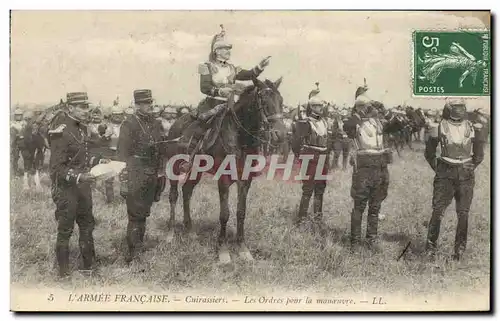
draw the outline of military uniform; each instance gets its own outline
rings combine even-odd
[[[347,170],[348,159],[350,151],[351,145],[351,141],[345,132],[343,128],[344,121],[348,120],[347,119],[347,114],[344,110],[341,113],[334,116],[333,121],[332,127],[333,129],[332,134],[334,158],[333,161],[333,167],[337,169],[340,156],[342,152],[342,166],[343,170]]]
[[[55,217],[58,224],[57,230],[56,253],[60,276],[65,276],[69,274],[69,241],[73,231],[75,220],[79,228],[79,243],[81,255],[83,259],[83,268],[88,270],[92,267],[95,254],[93,231],[95,223],[92,211],[92,195],[89,182],[81,181],[82,175],[100,162],[101,156],[89,153],[89,139],[86,125],[66,114],[59,119],[57,127],[49,130],[51,142],[50,171],[50,176],[52,183],[52,198],[56,206]],[[67,93],[67,104],[87,104],[87,93]]]
[[[437,128],[428,139],[426,143],[425,158],[435,172],[432,206],[433,210],[429,224],[427,240],[427,249],[433,255],[437,247],[437,241],[439,236],[442,217],[445,210],[455,197],[458,220],[455,239],[454,259],[460,259],[466,247],[467,242],[468,218],[470,208],[473,197],[473,191],[475,183],[475,168],[484,160],[484,135],[481,135],[482,125],[472,123],[466,119],[465,102],[461,100],[447,102],[448,114],[440,122]],[[436,156],[437,146],[441,147],[441,156]]]
[[[16,108],[14,115],[15,115],[15,119],[11,123],[10,127],[11,139],[11,168],[12,174],[17,175],[19,170],[18,167],[20,153],[25,150],[24,141],[24,132],[28,123],[22,118],[24,114],[20,108]],[[22,158],[24,159],[25,154]]]
[[[117,149],[120,132],[120,128],[123,120],[123,112],[116,106],[114,106],[109,120],[101,125],[100,131],[101,139],[101,153],[106,157],[110,159],[115,160],[117,156]],[[112,177],[104,181],[105,192],[106,196],[106,203],[112,203],[114,199],[114,184],[116,178]]]
[[[191,113],[192,118],[196,119],[201,121],[202,129],[192,128],[192,131],[185,131],[181,140],[181,145],[187,146],[187,148],[193,156],[202,147],[198,143],[205,133],[205,128],[209,119],[222,113],[227,107],[227,101],[233,90],[237,81],[245,81],[257,78],[268,64],[268,58],[261,61],[261,63],[250,70],[243,69],[218,56],[218,49],[232,49],[232,44],[226,41],[224,28],[221,32],[213,37],[208,61],[199,65],[198,70],[200,77],[200,91],[207,96],[199,104],[197,110]],[[185,166],[181,165],[181,169],[184,171],[188,170]],[[191,145],[186,144],[191,141]]]
[[[162,139],[162,132],[161,123],[157,121],[152,113],[144,114],[138,109],[135,114],[128,117],[121,126],[117,153],[119,160],[126,162],[125,174],[127,183],[127,190],[126,199],[128,219],[127,234],[127,240],[129,251],[126,260],[130,262],[142,245],[146,227],[146,220],[150,215],[150,210],[154,201],[158,201],[161,193],[165,187],[165,172],[159,143]],[[152,103],[152,95],[150,90],[134,90],[134,98],[136,103]]]
[[[353,167],[351,195],[354,201],[354,207],[351,213],[351,244],[352,250],[356,250],[361,241],[361,231],[362,217],[367,204],[368,208],[366,242],[375,249],[378,230],[379,213],[381,209],[381,205],[387,196],[389,183],[388,164],[392,162],[392,152],[384,147],[383,138],[383,127],[373,106],[373,102],[366,96],[367,87],[365,83],[365,87],[359,87],[356,93],[356,102],[353,110],[353,114],[344,124],[344,129],[349,138],[353,140],[355,151],[352,160]]]
[[[328,172],[328,167],[329,161],[328,156],[329,152],[328,145],[328,124],[322,112],[324,101],[318,96],[319,89],[310,93],[308,105],[307,116],[305,119],[298,119],[295,125],[294,142],[292,146],[295,155],[312,155],[313,157],[309,162],[306,170],[306,174],[309,178],[302,181],[302,195],[297,218],[297,222],[301,221],[307,216],[310,200],[314,193],[313,209],[314,211],[314,219],[318,221],[322,219],[323,213],[323,197],[326,187],[326,180],[316,177],[316,171],[325,176]],[[318,163],[321,156],[325,157],[324,164]],[[319,171],[318,166],[323,166]]]
[[[160,123],[161,121],[163,132],[163,136],[166,141],[167,137],[170,129],[174,123],[175,121],[176,110],[174,108],[170,107],[166,107],[163,111],[162,113]]]

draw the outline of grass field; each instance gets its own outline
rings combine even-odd
[[[453,251],[456,223],[454,203],[447,209],[441,230],[439,255],[435,264],[425,263],[422,253],[431,209],[433,172],[425,161],[421,144],[416,144],[415,152],[405,150],[403,159],[396,156],[390,168],[390,193],[381,209],[387,218],[378,225],[383,248],[383,253],[374,254],[368,251],[355,255],[349,254],[348,245],[352,200],[349,195],[351,180],[351,168],[348,172],[334,171],[335,179],[328,184],[325,196],[324,212],[327,234],[317,233],[306,224],[298,229],[292,223],[301,194],[300,184],[261,180],[255,180],[250,191],[246,224],[246,242],[255,259],[254,263],[243,262],[232,252],[233,264],[222,268],[217,263],[217,256],[214,248],[218,231],[219,208],[217,184],[209,178],[202,181],[195,190],[192,203],[192,215],[199,238],[194,241],[178,233],[172,245],[165,242],[166,224],[169,217],[167,189],[160,202],[153,205],[152,215],[148,222],[146,237],[146,250],[139,261],[129,267],[124,264],[125,236],[127,220],[125,204],[119,198],[113,206],[105,204],[103,195],[98,192],[94,193],[94,213],[97,222],[94,234],[97,254],[101,261],[100,275],[87,279],[75,272],[69,287],[115,286],[124,288],[141,287],[158,287],[173,291],[211,289],[249,293],[265,288],[281,289],[285,291],[335,291],[391,293],[395,292],[413,295],[488,288],[490,273],[490,160],[489,147],[484,161],[476,171],[476,187],[469,220],[469,243],[462,262],[454,263],[449,259]],[[57,282],[54,249],[56,234],[55,207],[50,196],[48,177],[43,176],[44,192],[22,191],[22,179],[11,181],[11,278],[13,284],[32,286],[55,286]],[[231,187],[230,236],[234,236],[235,226],[236,186]],[[71,239],[72,262],[75,270],[78,260],[77,226]],[[178,231],[182,221],[182,206],[179,199],[177,213]],[[410,248],[401,260],[397,261],[398,256],[411,240]]]

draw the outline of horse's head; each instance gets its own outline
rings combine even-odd
[[[283,98],[278,89],[282,81],[282,77],[281,77],[274,82],[267,79],[263,82],[257,79],[253,80],[255,87],[257,88],[256,93],[256,107],[260,115],[261,126],[265,131],[269,133],[270,142],[273,146],[283,141],[286,137],[287,130],[283,120]]]

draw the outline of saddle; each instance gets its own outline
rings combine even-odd
[[[201,151],[206,151],[215,144],[216,141],[222,128],[224,118],[229,110],[233,109],[235,102],[235,95],[230,95],[227,101],[225,109],[218,114],[213,116],[205,122],[197,119],[192,121],[183,131],[182,135],[184,139],[189,141],[183,147],[190,151],[195,147],[195,154]]]

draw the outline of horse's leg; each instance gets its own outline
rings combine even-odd
[[[244,224],[246,213],[247,197],[252,181],[251,177],[248,180],[238,181],[238,192],[237,215],[237,240],[239,256],[247,261],[253,261],[253,258],[249,250],[245,244],[244,237]]]
[[[170,208],[170,218],[168,223],[167,242],[169,243],[173,240],[175,231],[174,232],[175,222],[175,218],[176,206],[178,198],[178,181],[176,180],[170,180],[169,200]]]
[[[192,230],[192,222],[190,214],[190,202],[192,195],[194,189],[200,180],[201,176],[199,175],[193,180],[188,179],[182,186],[183,200],[184,222],[184,226],[190,238],[195,239],[197,234]]]
[[[29,156],[30,150],[26,149],[21,150],[21,154],[23,161],[23,169],[24,173],[23,178],[23,189],[28,191],[29,187],[29,176],[28,176],[31,169],[30,154]]]
[[[37,191],[41,191],[42,189],[40,178],[39,170],[41,169],[40,158],[41,153],[42,155],[42,149],[39,147],[38,147],[35,152],[34,159],[33,168],[34,166],[34,177],[35,187]]]
[[[226,233],[227,223],[230,215],[228,202],[229,192],[229,188],[231,185],[231,183],[222,178],[218,180],[218,184],[220,203],[220,232],[218,238],[218,244],[219,262],[222,264],[227,264],[231,262],[231,258],[229,252],[227,244],[227,237]],[[239,207],[239,201],[238,204]]]

